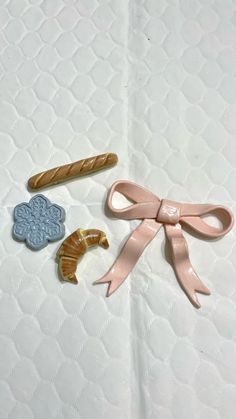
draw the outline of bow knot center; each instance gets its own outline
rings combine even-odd
[[[168,199],[163,199],[162,201],[161,199],[161,204],[159,210],[157,214],[157,219],[156,217],[157,222],[164,224],[176,224],[179,222],[181,214],[181,204],[175,201],[167,200]]]

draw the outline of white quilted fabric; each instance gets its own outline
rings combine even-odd
[[[162,230],[148,248],[125,284],[109,299],[105,299],[105,286],[93,287],[91,283],[105,273],[118,253],[122,243],[136,223],[111,219],[104,214],[104,204],[108,187],[118,178],[127,178],[148,187],[160,196],[183,201],[223,203],[233,208],[236,197],[236,104],[236,4],[234,0],[73,0],[0,0],[0,188],[1,192],[0,227],[1,241],[0,292],[0,419],[234,419],[236,408],[236,266],[235,233],[231,233],[219,241],[201,241],[185,233],[189,244],[192,263],[204,282],[213,291],[210,297],[200,296],[202,310],[194,309],[181,290],[165,257],[164,235]],[[51,244],[41,251],[34,253],[11,238],[12,212],[15,205],[31,197],[25,185],[29,176],[41,170],[105,151],[117,152],[121,163],[114,169],[47,190],[44,195],[66,209],[66,235],[78,228],[95,227],[106,230],[111,245],[109,250],[97,249],[87,254],[78,269],[81,283],[77,286],[59,283],[54,258],[59,243]]]

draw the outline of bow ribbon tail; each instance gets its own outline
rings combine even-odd
[[[172,257],[173,265],[176,275],[181,286],[185,292],[192,304],[198,308],[202,307],[201,306],[198,300],[196,292],[208,295],[211,294],[209,290],[203,283],[199,278],[193,268],[190,261],[189,256],[187,243],[182,233],[181,225],[173,225],[165,224],[165,228],[166,234],[171,246],[172,252]]]
[[[151,242],[158,232],[162,225],[154,220],[152,219],[146,219],[141,222],[137,228],[132,232],[121,251],[121,252],[117,259],[107,273],[103,277],[93,283],[98,284],[108,283],[107,297],[116,291],[118,287],[122,284],[132,270],[147,245]]]

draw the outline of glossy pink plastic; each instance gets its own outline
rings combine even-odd
[[[137,219],[143,220],[138,227],[133,231],[125,244],[119,256],[105,276],[95,282],[95,284],[108,283],[108,287],[107,296],[111,295],[123,282],[131,271],[146,247],[156,235],[161,227],[164,226],[166,234],[171,246],[173,267],[179,282],[189,299],[196,308],[200,307],[196,292],[210,295],[209,290],[201,281],[194,270],[189,259],[188,249],[186,241],[182,233],[182,226],[186,225],[191,229],[207,238],[218,238],[230,231],[233,226],[233,216],[230,210],[220,205],[181,203],[164,199],[162,201],[155,195],[146,189],[132,182],[124,180],[115,182],[112,186],[108,194],[108,208],[115,217],[128,220]],[[113,196],[115,192],[119,192],[132,202],[130,206],[120,209],[113,207]],[[206,223],[202,217],[208,215],[214,215],[221,223],[222,227],[215,227]]]

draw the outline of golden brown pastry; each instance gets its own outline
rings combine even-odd
[[[78,229],[65,239],[61,245],[57,253],[57,257],[59,260],[59,272],[62,280],[67,281],[73,283],[78,283],[75,273],[77,268],[78,260],[84,255],[88,248],[99,245],[105,249],[109,247],[108,241],[104,232],[100,230],[94,229],[82,230],[84,229]]]
[[[117,155],[113,153],[107,153],[96,156],[87,158],[79,161],[54,168],[48,170],[35,175],[31,177],[28,181],[28,185],[30,189],[39,189],[51,185],[60,183],[73,178],[87,175],[113,166],[117,163],[118,159]]]

